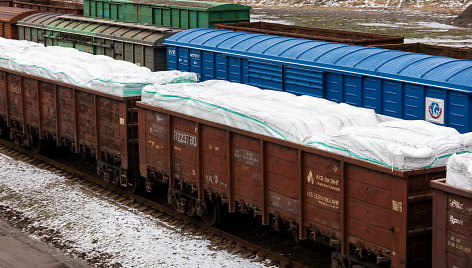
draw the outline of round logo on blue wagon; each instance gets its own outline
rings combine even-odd
[[[442,115],[442,108],[441,108],[439,103],[437,102],[431,102],[428,108],[430,114],[432,118],[437,119]]]

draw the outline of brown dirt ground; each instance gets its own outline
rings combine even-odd
[[[75,267],[79,268],[84,267],[89,267],[85,262],[65,256],[58,250],[40,241],[32,239],[17,229],[9,225],[7,222],[0,218],[0,267],[11,268],[36,267],[37,268],[56,268]]]

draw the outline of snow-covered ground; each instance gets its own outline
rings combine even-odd
[[[430,21],[417,21],[419,22],[403,23],[405,22],[383,23],[359,23],[358,25],[373,27],[393,28],[414,29],[419,32],[424,32],[424,38],[405,38],[405,43],[420,43],[440,45],[463,47],[472,47],[472,38],[464,38],[451,36],[447,36],[447,32],[450,30],[459,30],[463,29],[463,28],[441,23]],[[446,34],[446,36],[435,38],[428,37],[428,33],[438,33],[442,32]]]
[[[283,24],[288,25],[293,25],[293,23],[288,21],[282,20],[278,20],[277,17],[263,14],[251,14],[250,21],[253,22],[267,22]]]
[[[398,8],[407,7],[412,8],[445,9],[464,8],[471,4],[469,0],[341,0],[343,1],[337,0],[236,0],[235,2],[247,5],[256,6],[275,6],[298,7],[314,6],[329,7],[334,8],[339,7],[359,9],[372,8]]]
[[[181,232],[174,226],[133,209],[126,208],[122,205],[98,197],[88,190],[76,185],[70,185],[64,177],[58,174],[38,168],[27,163],[19,161],[8,156],[0,154],[0,208],[6,208],[19,212],[25,217],[32,219],[32,224],[26,228],[40,229],[44,227],[55,231],[56,239],[60,239],[59,244],[67,244],[66,251],[72,254],[79,252],[87,259],[104,256],[108,259],[104,266],[145,267],[264,267],[262,263],[255,263],[224,251],[213,250],[210,241],[198,236]],[[43,234],[36,234],[34,238],[41,239]]]

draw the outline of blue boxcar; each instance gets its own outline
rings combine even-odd
[[[167,48],[167,65],[169,70],[193,71],[199,75],[200,80],[220,79],[243,83],[266,89],[281,90],[297,94],[305,94],[373,109],[378,113],[399,118],[425,120],[452,127],[463,133],[472,131],[472,118],[470,109],[472,102],[472,61],[390,50],[269,35],[209,29],[191,29],[175,34],[165,41]]]

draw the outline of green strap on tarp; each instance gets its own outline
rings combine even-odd
[[[156,94],[162,97],[170,98],[174,98],[193,101],[204,105],[219,109],[227,112],[232,113],[237,115],[255,122],[259,124],[263,125],[275,133],[279,136],[284,140],[288,140],[284,135],[271,127],[264,122],[258,119],[253,118],[239,112],[234,111],[225,107],[217,105],[200,100],[198,100],[193,98],[174,95],[167,95],[156,92],[151,92],[144,90],[143,89],[144,92],[152,94]]]
[[[78,82],[66,73],[62,72],[54,72],[47,68],[35,65],[22,64],[10,59],[6,58],[0,58],[2,60],[8,61],[22,67],[32,67],[44,70],[52,74],[57,75],[62,75],[70,79],[76,86],[84,87],[89,84],[95,81],[106,83],[111,83],[116,84],[123,85],[123,96],[133,96],[140,95],[143,87],[151,83],[133,83],[119,82],[111,80],[104,80],[99,78],[95,78],[88,81],[82,84]]]
[[[78,82],[66,73],[62,72],[54,72],[44,67],[33,65],[21,64],[10,59],[6,58],[0,58],[2,60],[8,61],[22,67],[32,67],[44,70],[52,74],[57,75],[63,75],[71,80],[76,86],[84,87],[89,84],[95,81],[99,81],[99,82],[116,84],[123,85],[122,94],[123,97],[137,96],[141,95],[143,88],[147,85],[151,85],[151,83],[140,83],[136,82],[132,83],[123,82],[119,82],[111,80],[105,80],[98,78],[91,79],[87,82],[82,84]],[[167,84],[188,83],[192,83],[196,82],[193,77],[189,78],[186,74],[185,76],[181,76],[177,77]]]
[[[285,136],[265,123],[259,120],[243,114],[239,112],[217,105],[188,97],[173,95],[162,94],[157,92],[151,92],[144,90],[143,91],[150,94],[156,94],[162,97],[169,98],[174,98],[192,101],[228,112],[245,118],[255,122],[262,125],[266,127],[275,133],[279,136],[284,140],[288,140]],[[396,167],[375,159],[369,157],[365,157],[354,153],[348,149],[328,144],[321,142],[316,142],[312,141],[304,144],[307,145],[320,145],[332,149],[341,151],[346,153],[353,157],[367,161],[384,166],[394,169],[401,170],[409,170],[402,168]],[[442,156],[436,157],[431,164],[423,167],[424,169],[429,168],[433,166],[436,161],[445,158],[452,156],[454,154],[448,154]],[[470,153],[470,151],[463,151],[455,153],[457,154]]]

